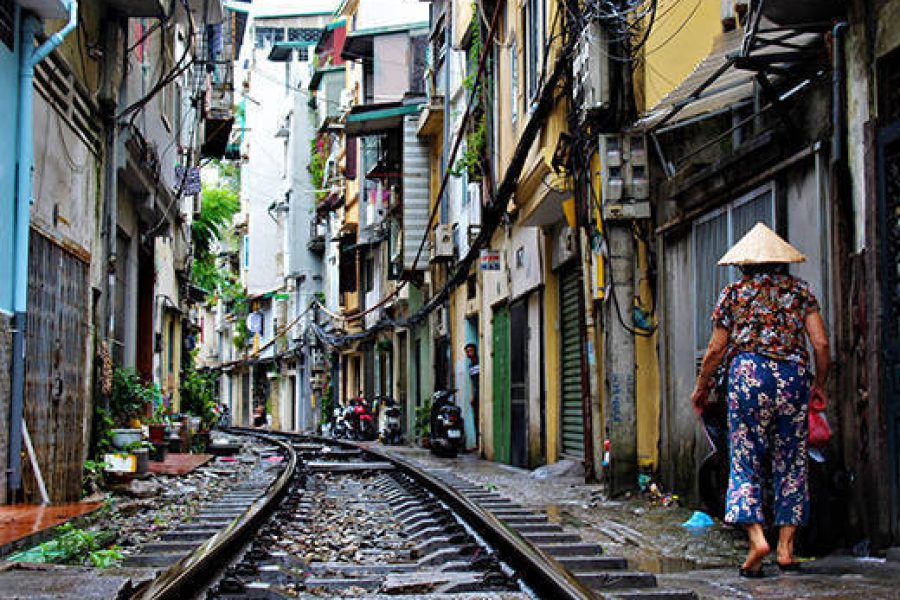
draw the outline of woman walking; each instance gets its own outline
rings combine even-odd
[[[782,570],[798,570],[792,550],[796,528],[808,521],[809,503],[807,468],[808,407],[812,379],[807,348],[807,337],[814,350],[814,380],[811,388],[820,394],[827,378],[830,358],[828,340],[818,303],[807,283],[787,273],[787,264],[806,261],[804,256],[761,222],[720,259],[719,265],[739,265],[743,274],[742,279],[725,287],[712,314],[714,328],[691,399],[695,409],[702,412],[706,405],[714,374],[726,356],[730,460],[725,522],[746,528],[751,548],[739,572],[744,577],[762,577],[762,560],[771,552],[764,533],[763,492],[762,488],[765,465],[771,466],[774,494],[774,524],[780,528],[775,561]]]

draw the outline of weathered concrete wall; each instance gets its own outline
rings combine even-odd
[[[7,479],[6,468],[8,456],[8,423],[10,391],[11,345],[12,341],[10,328],[11,322],[10,316],[4,312],[0,312],[0,504],[4,504],[6,500]]]

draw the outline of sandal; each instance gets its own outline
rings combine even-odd
[[[797,572],[801,570],[801,562],[793,561],[788,563],[782,563],[776,562],[779,569],[783,572]]]
[[[742,568],[744,567],[739,568],[739,576],[746,578],[761,578],[765,577],[762,566],[759,566],[754,569]]]

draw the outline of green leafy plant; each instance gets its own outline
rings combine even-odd
[[[121,549],[118,545],[114,545],[109,548],[105,549],[91,551],[88,555],[88,559],[93,566],[97,568],[110,568],[118,565],[124,558]]]
[[[430,431],[431,401],[429,398],[420,406],[415,409],[415,417],[414,430],[417,437],[429,437]]]
[[[161,392],[156,384],[145,384],[134,369],[119,368],[114,371],[113,376],[112,392],[109,407],[109,415],[115,424],[122,427],[128,427],[130,420],[140,418],[144,415],[148,405],[154,406],[157,402],[161,402]]]
[[[329,150],[328,138],[325,136],[318,136],[310,140],[310,161],[308,167],[311,177],[311,182],[316,191],[315,195],[317,202],[321,202],[328,195],[323,190],[325,186],[325,167]]]
[[[112,442],[111,429],[115,428],[116,424],[109,411],[102,404],[96,403],[94,411],[93,434],[95,456],[101,456],[112,449]]]
[[[195,285],[211,292],[218,292],[230,283],[234,276],[230,271],[221,269],[217,262],[217,256],[212,252],[215,241],[223,239],[226,229],[240,208],[240,203],[237,191],[229,186],[203,190],[201,212],[191,224],[191,234],[194,259],[191,268],[191,277]]]
[[[473,18],[470,25],[471,42],[467,51],[468,59],[468,74],[463,81],[463,86],[467,93],[467,97],[472,97],[476,104],[473,108],[472,117],[466,137],[466,144],[462,154],[450,169],[452,175],[459,177],[466,173],[472,181],[480,180],[483,174],[483,163],[486,147],[487,131],[484,107],[484,86],[477,78],[477,67],[483,48],[480,19],[477,17],[479,9],[473,2]]]
[[[241,318],[238,318],[235,323],[233,338],[233,344],[236,350],[243,350],[246,348],[249,338],[250,332],[245,319]]]
[[[201,418],[201,428],[208,429],[214,426],[218,418],[216,395],[216,377],[214,373],[198,371],[194,366],[193,356],[182,373],[181,382],[181,407],[183,412],[187,412]]]
[[[89,496],[102,490],[104,486],[104,473],[107,463],[100,461],[86,460],[83,466],[82,487],[82,497]]]

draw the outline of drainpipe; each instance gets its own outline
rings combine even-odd
[[[832,164],[837,164],[845,159],[844,131],[845,127],[843,110],[844,106],[845,64],[845,51],[844,47],[845,37],[848,26],[847,21],[842,21],[835,24],[833,28],[833,47],[832,104]]]
[[[22,24],[21,49],[19,73],[19,108],[17,128],[18,134],[14,237],[13,306],[12,374],[11,387],[10,430],[8,465],[10,471],[9,488],[15,497],[21,488],[21,457],[23,434],[26,317],[28,281],[30,211],[32,202],[33,140],[32,122],[33,116],[33,83],[35,66],[50,54],[77,25],[77,0],[71,0],[69,7],[69,18],[67,24],[35,50],[33,46],[34,37],[42,28],[40,21],[32,15],[25,16]]]

